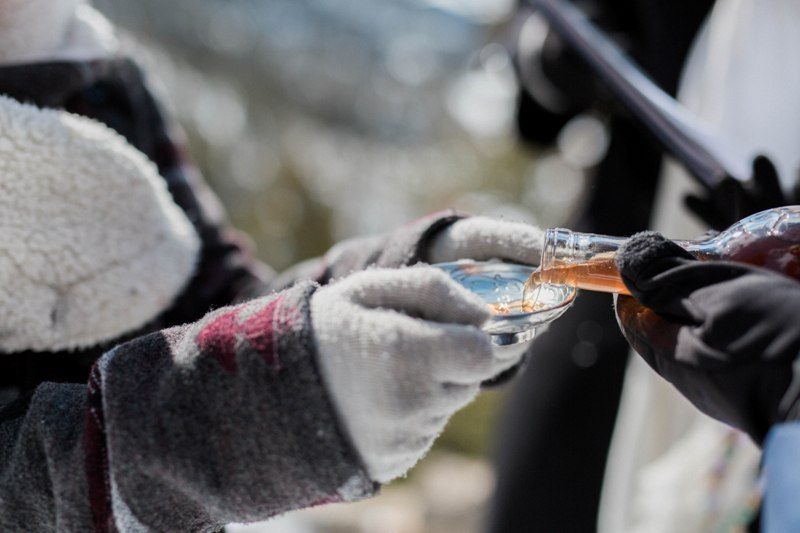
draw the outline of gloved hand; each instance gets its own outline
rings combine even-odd
[[[747,432],[757,443],[761,443],[771,425],[788,418],[796,418],[800,393],[800,368],[794,369],[800,353],[800,329],[796,320],[800,313],[800,283],[783,275],[752,266],[722,261],[696,261],[684,250],[659,234],[647,232],[633,237],[617,255],[617,263],[625,283],[635,298],[620,296],[616,303],[617,316],[626,338],[653,369],[670,382],[700,410],[716,419]]]
[[[456,221],[436,235],[432,240],[425,258],[429,263],[451,262],[461,259],[488,260],[493,259],[501,259],[529,265],[538,265],[544,241],[544,232],[536,226],[484,216],[475,216]]]
[[[443,272],[431,267],[413,267],[397,270],[370,270],[358,273],[320,289],[311,299],[312,322],[322,377],[341,421],[373,480],[384,483],[402,475],[424,455],[453,413],[471,401],[479,391],[479,384],[517,363],[518,357],[503,358],[493,355],[489,339],[478,327],[490,316],[487,308],[478,298],[454,282]]]
[[[768,209],[798,203],[794,200],[799,197],[797,189],[788,195],[782,190],[777,170],[772,162],[765,156],[757,156],[753,162],[751,179],[746,183],[730,178],[723,180],[713,191],[705,191],[697,195],[688,195],[685,199],[686,206],[712,228],[721,231],[745,217]]]
[[[425,259],[430,263],[449,262],[467,258],[477,260],[503,259],[513,262],[538,266],[544,242],[544,232],[539,228],[530,224],[506,221],[501,219],[484,216],[475,216],[456,221],[436,235],[429,246]],[[496,356],[506,359],[520,359],[529,349],[533,340],[513,345],[493,348]],[[484,384],[484,386],[502,385],[515,376],[519,370],[520,364],[506,372],[501,376]]]

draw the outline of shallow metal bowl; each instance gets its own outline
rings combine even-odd
[[[523,265],[498,262],[478,262],[464,260],[450,263],[441,263],[433,265],[445,271],[457,282],[480,297],[492,310],[492,318],[483,325],[484,331],[489,334],[494,345],[505,346],[527,341],[534,337],[536,329],[560,317],[573,304],[577,291],[573,287],[557,285],[542,285],[539,292],[537,309],[533,311],[523,310],[523,292],[525,283],[536,268]]]

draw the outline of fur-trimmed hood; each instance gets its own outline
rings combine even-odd
[[[8,352],[25,350],[46,351],[82,348],[103,342],[137,329],[167,309],[192,276],[200,246],[195,230],[170,196],[154,165],[116,133],[96,122],[61,111],[44,110],[0,96],[0,350]]]

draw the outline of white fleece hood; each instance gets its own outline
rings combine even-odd
[[[27,63],[41,61],[68,60],[88,60],[112,55],[118,47],[113,28],[107,20],[83,0],[0,0],[0,64]]]
[[[154,165],[116,133],[96,122],[60,111],[43,110],[0,96],[0,351],[49,351],[87,347],[138,329],[166,309],[190,280],[201,245],[188,219],[171,198]]]

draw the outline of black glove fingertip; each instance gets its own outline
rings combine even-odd
[[[758,155],[753,162],[753,183],[757,189],[755,193],[758,198],[764,205],[757,206],[757,209],[763,209],[785,205],[787,201],[782,190],[778,173],[776,168],[770,159],[762,155]]]
[[[684,204],[688,210],[692,212],[710,227],[719,230],[723,230],[731,225],[731,221],[727,219],[725,215],[715,206],[713,200],[707,197],[692,195],[687,195],[684,199]]]
[[[689,253],[673,242],[663,237],[660,233],[648,231],[636,234],[629,239],[616,255],[616,263],[625,284],[635,297],[639,298],[653,277],[676,265],[674,259],[694,259]]]
[[[769,178],[770,180],[778,178],[777,169],[769,158],[764,155],[758,155],[754,158],[752,166],[754,178],[759,179]]]

